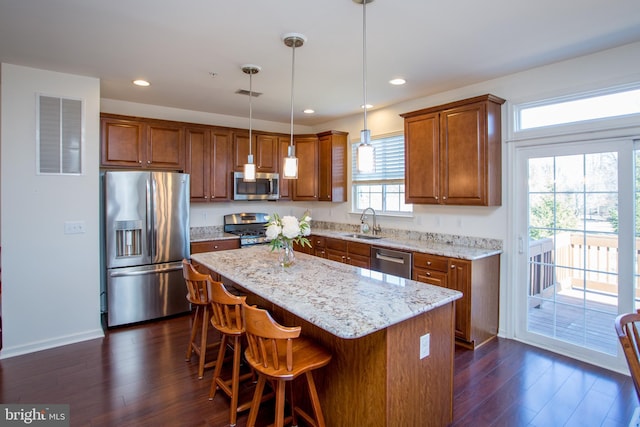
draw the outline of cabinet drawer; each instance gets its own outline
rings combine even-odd
[[[220,239],[222,240],[217,240],[197,242],[192,242],[190,248],[191,246],[191,253],[198,253],[216,251],[234,249],[240,248],[239,239]]]
[[[348,251],[350,255],[354,254],[363,256],[367,258],[370,258],[371,254],[371,247],[369,244],[354,242],[349,242],[348,245]]]
[[[314,249],[325,248],[326,246],[326,241],[325,237],[321,236],[315,236],[311,235],[309,239],[311,244]]]
[[[345,240],[332,238],[326,238],[325,243],[326,241],[326,248],[328,249],[332,249],[336,251],[341,251],[346,253],[347,251],[347,243],[349,243]]]
[[[444,272],[448,271],[449,258],[433,255],[422,253],[414,253],[413,259],[414,261],[414,268],[422,268]]]
[[[419,268],[415,268],[413,271],[413,280],[433,285],[448,288],[448,273],[434,270],[430,270]]]

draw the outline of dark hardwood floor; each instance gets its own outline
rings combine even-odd
[[[228,399],[219,392],[213,401],[207,399],[212,370],[206,372],[205,379],[198,381],[196,357],[189,363],[184,360],[190,317],[182,316],[136,326],[110,330],[104,339],[93,340],[8,359],[0,360],[0,403],[31,403],[70,404],[71,426],[228,426]],[[599,368],[510,340],[497,339],[474,351],[457,348],[455,357],[454,394],[454,426],[627,426],[638,403],[630,377]],[[247,413],[239,415],[238,427],[245,426]],[[271,421],[270,414],[265,413],[261,420]]]

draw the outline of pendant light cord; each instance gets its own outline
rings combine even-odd
[[[249,132],[249,156],[253,155],[252,154],[252,99],[253,95],[252,86],[252,76],[254,72],[254,70],[250,70],[249,72],[250,78],[250,88],[249,95],[250,101]]]
[[[293,126],[294,114],[294,90],[295,68],[295,52],[297,40],[294,38],[292,46],[292,60],[291,83],[291,109],[290,132],[290,146],[293,147],[294,145],[294,130]]]
[[[363,90],[364,106],[363,104],[364,112],[364,129],[367,129],[367,90],[366,85],[367,77],[366,66],[367,62],[366,57],[366,8],[367,0],[363,0]]]

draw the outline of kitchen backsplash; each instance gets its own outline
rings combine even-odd
[[[383,228],[381,235],[388,238],[404,240],[429,241],[445,244],[496,250],[503,250],[503,240],[484,238],[425,232],[410,230]],[[335,231],[359,233],[359,224],[349,224],[312,220],[311,225],[311,232],[315,229],[321,229]]]

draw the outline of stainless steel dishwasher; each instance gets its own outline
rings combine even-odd
[[[409,279],[411,278],[412,260],[412,253],[373,246],[371,248],[371,270],[373,270]]]

